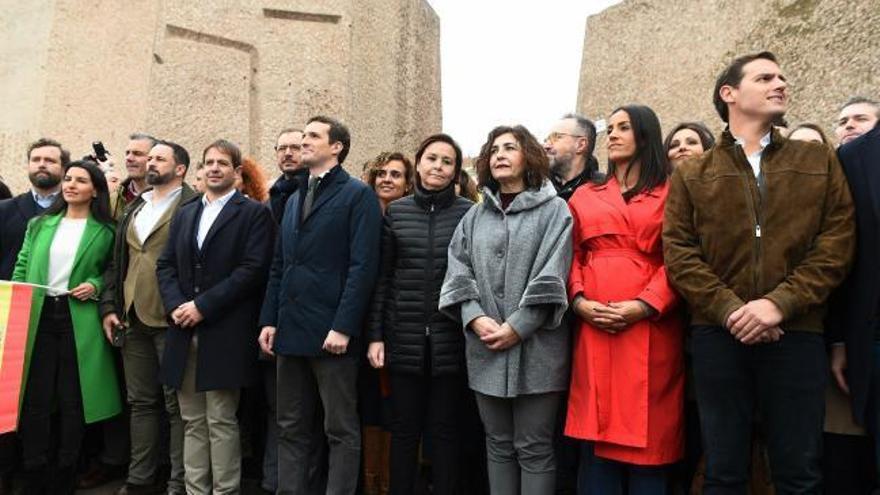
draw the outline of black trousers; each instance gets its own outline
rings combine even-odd
[[[390,379],[392,407],[390,469],[390,493],[404,495],[415,493],[419,444],[425,431],[429,431],[431,451],[433,494],[461,494],[459,487],[460,431],[460,415],[458,409],[467,390],[466,379],[463,375],[432,377],[426,373],[420,374],[410,374],[390,372]]]
[[[277,367],[277,421],[279,430],[278,443],[278,494],[310,494],[309,481],[310,468],[314,465],[314,430],[322,426],[315,422],[319,401],[324,407],[323,429],[326,434],[329,450],[329,460],[326,493],[336,495],[353,495],[357,488],[358,475],[360,468],[361,438],[360,421],[357,413],[356,388],[358,368],[358,360],[349,356],[339,357],[299,357],[278,355],[276,359]]]
[[[827,356],[822,334],[788,330],[779,342],[747,346],[736,341],[725,327],[695,326],[692,330],[693,358],[695,385],[706,459],[705,495],[724,494],[746,494],[749,475],[751,435],[754,414],[757,408],[766,432],[771,472],[777,495],[820,494],[822,481],[821,458],[825,404],[824,391],[828,374]]]
[[[19,431],[23,447],[23,464],[26,469],[38,469],[50,464],[50,426],[53,409],[57,405],[60,420],[56,459],[57,465],[62,468],[72,468],[77,462],[85,428],[73,327],[67,297],[46,297],[44,303],[32,353],[24,396]]]

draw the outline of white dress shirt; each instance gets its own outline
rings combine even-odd
[[[159,219],[163,216],[172,203],[180,196],[183,187],[179,187],[169,193],[165,198],[154,202],[154,191],[152,190],[143,193],[142,196],[145,202],[136,215],[134,219],[134,228],[139,240],[143,244],[154,228]]]
[[[762,155],[764,150],[771,140],[771,132],[767,132],[760,140],[760,149],[751,155],[747,155],[747,159],[750,164],[754,174],[757,178],[761,171],[760,166]],[[745,145],[745,141],[741,138],[737,137],[735,139],[736,144],[744,149]]]
[[[230,192],[219,198],[214,201],[209,201],[206,193],[201,199],[203,205],[203,209],[200,220],[197,233],[197,244],[200,250],[204,241],[214,222],[225,205],[236,191],[234,187]]]
[[[47,285],[53,288],[46,291],[49,296],[57,296],[66,294],[69,289],[69,280],[74,262],[86,225],[87,219],[76,219],[62,218],[51,243],[49,254]]]

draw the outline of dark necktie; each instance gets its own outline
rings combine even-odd
[[[303,214],[302,218],[305,219],[308,217],[311,211],[314,200],[316,190],[320,181],[320,177],[310,177],[309,179],[307,192],[304,200],[303,209]]]

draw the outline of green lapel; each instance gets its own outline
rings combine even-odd
[[[30,263],[33,263],[32,276],[28,281],[39,284],[45,285],[48,281],[48,271],[49,251],[63,213],[54,215],[46,216],[40,223],[39,231],[35,233],[30,258]]]
[[[72,268],[71,274],[76,270],[78,265],[84,256],[88,251],[88,249],[95,240],[97,236],[104,227],[99,223],[93,219],[92,215],[90,214],[87,219],[86,225],[79,246],[77,250]]]

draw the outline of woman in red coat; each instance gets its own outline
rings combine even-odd
[[[612,112],[608,126],[609,169],[605,181],[580,188],[569,202],[574,221],[574,257],[569,284],[569,296],[579,323],[575,343],[565,435],[586,440],[580,468],[579,494],[619,494],[628,485],[629,494],[663,494],[667,491],[666,466],[679,460],[683,454],[683,412],[684,390],[683,355],[683,324],[676,308],[677,296],[668,284],[662,257],[661,231],[670,167],[662,142],[659,122],[651,108],[631,104]]]

